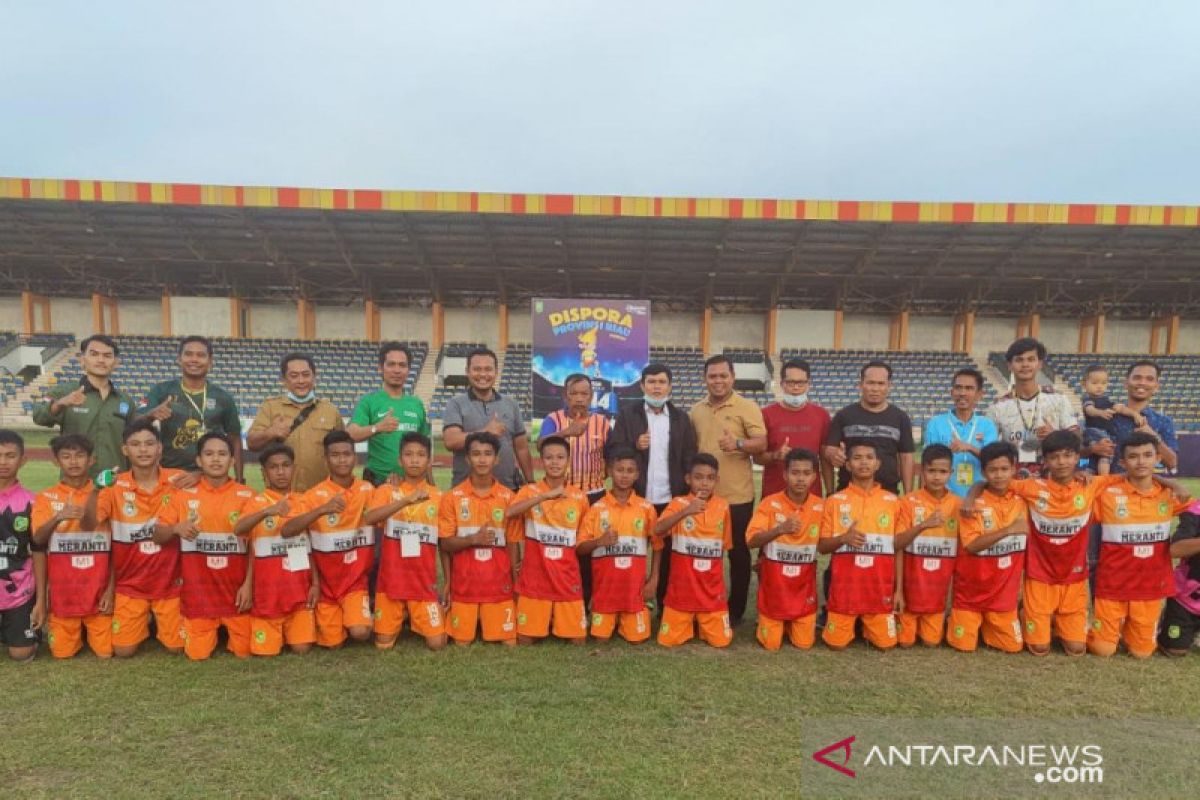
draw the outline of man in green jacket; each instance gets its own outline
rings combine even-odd
[[[83,434],[93,445],[95,458],[91,471],[92,477],[106,469],[123,470],[127,465],[122,450],[122,431],[135,411],[133,400],[112,383],[111,375],[119,363],[119,349],[113,339],[97,333],[81,340],[79,358],[84,374],[77,383],[65,382],[51,389],[33,411],[33,421],[40,426],[59,428],[62,434]]]

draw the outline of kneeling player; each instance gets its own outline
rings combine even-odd
[[[847,445],[847,468],[852,476],[849,486],[825,499],[818,549],[822,553],[833,553],[830,570],[832,584],[827,602],[828,616],[821,638],[831,649],[842,650],[854,640],[856,622],[861,619],[864,638],[878,649],[890,649],[898,643],[894,612],[898,587],[894,541],[898,504],[896,495],[883,489],[874,479],[881,463],[874,443],[866,440],[851,440]]]
[[[578,488],[566,483],[571,450],[568,441],[560,436],[549,436],[541,440],[538,446],[545,473],[542,480],[522,487],[505,514],[509,520],[510,546],[514,551],[523,542],[524,552],[516,585],[517,600],[518,644],[526,645],[549,635],[552,629],[555,636],[579,645],[585,644],[587,631],[580,570],[575,548],[578,528],[588,507],[587,497]]]
[[[160,545],[179,538],[183,583],[180,596],[183,621],[184,651],[190,660],[208,659],[216,647],[219,629],[224,626],[228,636],[227,649],[239,658],[250,656],[250,618],[248,612],[252,605],[252,586],[245,538],[234,533],[235,524],[253,500],[256,492],[230,479],[229,472],[233,459],[229,441],[223,434],[211,432],[202,436],[197,444],[197,461],[203,477],[196,486],[174,492],[158,518],[153,537]]]
[[[426,481],[431,455],[431,442],[424,434],[410,431],[401,438],[399,457],[403,478],[397,486],[385,483],[376,489],[364,522],[373,525],[384,523],[384,533],[375,599],[375,645],[382,650],[392,648],[399,637],[406,617],[414,634],[422,636],[430,650],[440,650],[447,642],[444,612],[438,594],[438,514],[441,492]]]
[[[985,645],[1010,653],[1019,652],[1023,646],[1021,627],[1017,612],[1028,526],[1025,502],[1012,491],[1011,486],[1017,460],[1015,448],[1007,442],[996,442],[985,446],[979,455],[986,485],[971,510],[960,513],[959,536],[960,549],[956,560],[948,644],[961,651],[975,651],[981,630]]]
[[[1180,516],[1180,521],[1172,540],[1170,551],[1171,557],[1181,559],[1174,573],[1174,594],[1167,599],[1159,629],[1158,642],[1160,649],[1168,656],[1186,656],[1200,629],[1200,501],[1192,503]]]
[[[493,433],[480,431],[468,435],[464,444],[469,470],[468,478],[441,497],[439,513],[439,541],[441,550],[451,556],[448,595],[451,602],[449,613],[449,636],[456,644],[467,645],[474,641],[478,625],[484,640],[515,646],[517,637],[513,591],[516,578],[507,546],[505,511],[514,498],[513,493],[496,480],[493,473],[500,449],[500,440]]]
[[[914,645],[918,637],[925,646],[938,646],[943,638],[948,594],[953,576],[958,539],[959,498],[947,489],[952,467],[953,453],[947,446],[934,444],[925,448],[922,454],[921,489],[907,494],[900,500],[897,525],[896,546],[903,555],[898,643],[904,648]]]
[[[780,650],[785,632],[792,646],[808,650],[814,644],[817,606],[816,571],[815,563],[823,505],[821,498],[810,493],[813,481],[817,479],[819,462],[815,454],[805,449],[793,449],[787,453],[784,463],[785,491],[764,497],[747,528],[747,543],[750,548],[760,548],[757,638],[761,645],[771,651]]]
[[[712,647],[726,647],[731,643],[733,635],[729,620],[723,565],[724,553],[732,549],[732,527],[728,502],[714,494],[718,478],[718,463],[715,457],[705,452],[692,457],[685,479],[690,490],[688,495],[672,499],[653,529],[656,537],[671,536],[671,560],[667,589],[658,636],[659,644],[670,647],[682,645],[694,637],[694,627],[698,627],[700,637]]]
[[[1156,648],[1155,635],[1163,599],[1175,592],[1171,547],[1169,543],[1173,517],[1187,508],[1187,500],[1179,498],[1183,491],[1156,478],[1155,470],[1158,460],[1158,440],[1150,434],[1136,432],[1120,443],[1119,454],[1125,473],[1124,479],[1097,495],[1094,511],[1101,528],[1101,551],[1096,573],[1093,626],[1088,635],[1087,648],[1093,655],[1112,656],[1122,641],[1131,656],[1145,658],[1151,656]]]
[[[63,476],[59,484],[38,494],[32,508],[33,545],[47,548],[48,581],[50,610],[48,625],[50,653],[56,658],[70,658],[82,650],[84,630],[89,648],[98,658],[112,657],[112,618],[113,594],[110,585],[110,542],[108,532],[83,530],[80,524],[92,487],[89,471],[94,462],[92,443],[79,433],[52,438],[50,445],[54,460]]]
[[[303,532],[288,538],[282,535],[283,521],[298,498],[291,491],[294,469],[294,451],[287,445],[275,441],[258,453],[265,489],[247,506],[247,512],[235,524],[235,533],[250,536],[253,605],[251,611],[251,653],[257,656],[274,656],[280,653],[285,642],[292,652],[299,654],[309,651],[316,640],[315,605],[319,596],[319,583],[310,562],[311,549],[308,536]]]
[[[591,603],[590,635],[599,639],[610,639],[616,629],[627,642],[638,644],[650,637],[650,614],[646,604],[654,599],[659,579],[663,541],[652,534],[657,518],[653,505],[635,493],[633,488],[639,476],[637,454],[629,448],[617,448],[608,458],[608,469],[612,483],[612,489],[585,512],[579,533],[578,554],[591,557],[593,584]],[[646,555],[652,553],[649,578],[646,573]]]
[[[372,620],[368,590],[369,573],[374,559],[374,528],[363,521],[374,490],[370,483],[355,477],[356,456],[353,441],[345,431],[333,431],[324,436],[323,445],[329,477],[306,492],[290,510],[282,532],[283,537],[291,537],[307,530],[313,554],[312,565],[318,573],[321,595],[316,607],[317,644],[329,648],[341,647],[348,636],[355,641],[365,641],[372,636]]]

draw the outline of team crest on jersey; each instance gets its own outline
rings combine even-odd
[[[129,517],[134,516],[136,512],[136,508],[133,502],[127,500],[122,509],[123,515]]]
[[[240,516],[240,512],[234,510],[229,513],[228,518],[228,523],[233,526],[237,521]]]
[[[540,505],[533,507],[532,513],[535,518],[540,518],[544,516],[543,512]]]
[[[887,529],[890,525],[890,515],[886,513],[882,513],[877,517],[877,522],[880,528]]]
[[[331,526],[336,525],[339,519],[339,514],[335,513],[331,513],[326,516],[326,520],[327,524]]]
[[[683,522],[683,527],[685,531],[690,532],[694,529],[696,525],[695,520],[691,517],[687,517]]]
[[[926,517],[926,509],[922,506],[916,506],[914,510],[914,522],[919,525],[925,521]]]
[[[642,532],[644,529],[644,519],[639,517],[640,518],[635,519],[633,524],[635,531]]]
[[[431,503],[426,505],[425,513],[427,518],[431,520],[435,518],[437,512],[435,506]]]
[[[775,513],[775,519],[776,523],[784,523],[787,518],[785,514],[781,513]]]
[[[988,508],[983,508],[981,511],[982,525],[985,530],[991,530],[995,527],[995,522],[992,509]]]
[[[25,516],[16,516],[13,523],[13,528],[19,533],[25,532],[29,526],[29,519]]]
[[[62,511],[65,506],[65,503],[56,501],[51,503],[51,507],[54,512],[58,512]]]
[[[1169,513],[1169,504],[1165,501],[1161,501],[1158,505],[1158,513],[1164,516]]]
[[[199,517],[200,500],[196,499],[187,501],[188,513],[188,519],[193,522],[197,522]]]
[[[1123,496],[1116,497],[1116,515],[1121,518],[1127,517],[1129,512],[1127,506],[1127,497]]]
[[[819,535],[819,525],[816,523],[810,524],[809,535],[810,538],[817,538]]]
[[[491,513],[491,516],[494,523],[499,524],[503,522],[504,517],[504,513],[503,509],[498,508],[494,508]]]
[[[717,527],[718,531],[723,533],[725,529],[725,523],[723,519],[717,523]]]
[[[1036,505],[1039,511],[1045,511],[1049,505],[1049,492],[1038,492],[1038,497],[1036,503]]]
[[[1075,508],[1081,510],[1085,507],[1086,503],[1084,495],[1080,494],[1076,494],[1073,499],[1073,504]]]
[[[266,530],[273,530],[277,524],[274,516],[270,516],[265,519],[263,523]]]
[[[470,503],[468,498],[463,497],[460,504],[460,518],[465,521],[470,520]]]
[[[577,513],[575,508],[569,508],[566,513],[566,518],[568,523],[574,524],[577,517]]]
[[[946,530],[952,533],[957,530],[957,518],[951,517],[946,521],[945,526]]]

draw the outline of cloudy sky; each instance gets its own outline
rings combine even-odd
[[[1200,6],[1193,2],[892,2],[816,3],[517,0],[513,2],[203,2],[0,2],[0,175],[384,188],[865,199],[1200,203],[1200,45]]]

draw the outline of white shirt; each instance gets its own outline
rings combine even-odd
[[[656,505],[668,502],[672,499],[669,470],[670,417],[665,408],[657,412],[648,406],[645,408],[650,440],[650,444],[647,471],[646,498],[650,503]]]

